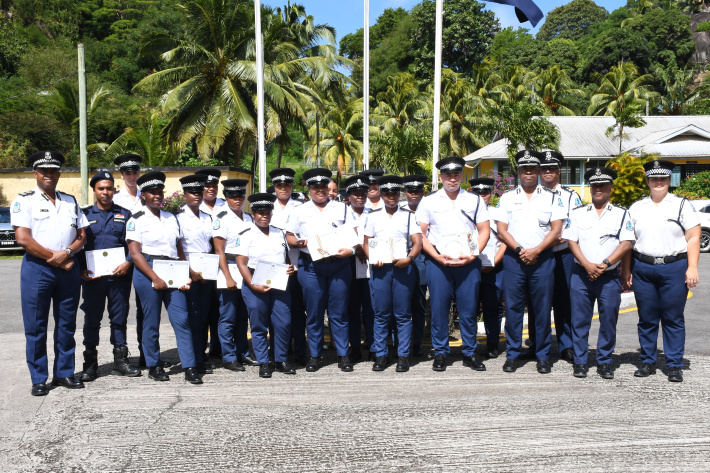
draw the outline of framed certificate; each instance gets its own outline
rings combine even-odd
[[[307,247],[310,253],[312,260],[315,261],[337,254],[340,249],[345,248],[351,248],[358,244],[358,237],[353,227],[344,225],[324,232],[314,233],[309,233],[307,241]]]
[[[266,285],[271,287],[272,289],[284,291],[287,289],[288,280],[289,276],[287,272],[289,266],[285,264],[272,263],[259,261],[253,275],[252,280],[252,285]]]
[[[91,272],[93,277],[111,276],[118,266],[126,261],[126,255],[123,247],[88,251],[85,252],[86,257],[87,269]]]
[[[442,254],[457,258],[465,256],[475,256],[479,255],[478,243],[477,240],[478,236],[477,232],[470,231],[472,232],[445,235],[441,236],[441,240],[437,246],[437,250]]]
[[[188,256],[188,260],[190,264],[190,268],[202,276],[205,280],[216,280],[219,270],[219,257],[218,255],[202,253],[190,253]]]
[[[178,288],[190,284],[190,280],[189,273],[190,263],[186,261],[168,260],[153,260],[153,271],[167,284],[169,288]]]
[[[243,278],[240,272],[236,263],[230,263],[228,265],[230,273],[232,277],[235,281],[238,289],[242,289]],[[220,267],[218,273],[216,280],[217,282],[217,289],[227,289],[226,278]]]
[[[393,263],[395,260],[405,258],[407,257],[406,239],[402,238],[372,238],[368,240],[369,252],[369,259],[371,264],[378,262],[389,264]]]

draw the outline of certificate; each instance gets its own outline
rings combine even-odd
[[[356,256],[356,279],[369,279],[370,276],[369,265],[367,261],[365,263],[361,263],[359,259]]]
[[[230,273],[232,277],[235,281],[238,289],[242,289],[243,278],[238,268],[236,263],[230,263],[228,265]],[[220,267],[218,273],[216,280],[217,282],[217,289],[227,289],[226,278]]]
[[[87,269],[92,272],[92,277],[98,277],[112,275],[114,271],[118,266],[126,261],[125,251],[123,247],[118,247],[116,248],[104,249],[100,250],[86,251],[86,257]]]
[[[190,268],[202,276],[206,280],[216,280],[217,278],[219,267],[219,257],[218,255],[202,253],[190,253],[188,256],[188,260],[190,264]]]
[[[352,248],[358,244],[358,237],[353,227],[344,225],[329,230],[312,233],[308,232],[307,247],[310,253],[312,260],[315,261],[337,254],[340,249],[345,248]]]
[[[259,261],[252,277],[252,285],[265,285],[269,286],[273,289],[284,291],[288,288],[287,287],[289,276],[287,272],[289,265]]]
[[[478,233],[473,231],[466,233],[443,235],[440,242],[436,247],[440,254],[447,255],[456,258],[480,255],[479,254],[478,243],[477,241]]]
[[[368,240],[369,254],[369,259],[372,264],[379,262],[390,264],[394,262],[394,260],[405,258],[407,257],[406,239],[402,238],[372,238]]]
[[[189,273],[190,263],[186,261],[168,260],[153,260],[153,270],[159,278],[163,280],[167,284],[169,288],[178,288],[190,284],[190,280]]]

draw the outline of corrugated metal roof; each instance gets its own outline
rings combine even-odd
[[[623,131],[629,136],[622,142],[622,150],[631,150],[640,147],[647,153],[656,152],[665,157],[678,158],[684,157],[695,158],[702,156],[710,157],[710,140],[695,134],[684,141],[677,141],[677,137],[665,143],[653,144],[657,140],[692,125],[703,130],[710,130],[710,115],[700,116],[649,116],[643,117],[646,122],[646,126],[639,128],[627,128]],[[606,136],[606,130],[615,123],[614,117],[606,116],[577,116],[573,117],[548,117],[549,121],[558,127],[560,135],[560,152],[568,159],[608,159],[616,156],[619,152],[619,141]],[[507,159],[506,149],[507,141],[503,139],[490,144],[464,158],[469,162],[484,159]]]

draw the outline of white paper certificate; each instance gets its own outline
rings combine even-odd
[[[395,260],[405,258],[407,257],[406,239],[402,238],[372,238],[368,240],[369,252],[369,259],[371,264],[379,262],[390,264]]]
[[[436,246],[440,254],[457,258],[465,256],[475,256],[479,255],[478,242],[477,240],[478,236],[477,232],[473,232],[444,235],[441,238],[441,242]]]
[[[235,281],[238,289],[242,289],[243,278],[240,272],[236,263],[230,263],[228,265],[230,273],[232,277]],[[216,280],[217,282],[217,289],[227,289],[226,278],[220,267],[218,273]]]
[[[167,284],[169,288],[178,288],[190,284],[190,280],[189,273],[190,263],[186,261],[166,260],[153,260],[153,270],[157,275],[161,279]]]
[[[269,286],[273,289],[285,291],[287,287],[289,276],[287,272],[289,266],[285,264],[272,263],[259,261],[252,277],[252,285],[265,285]]]
[[[92,272],[92,277],[98,277],[112,275],[114,271],[118,266],[126,261],[126,255],[123,247],[116,247],[118,248],[102,249],[100,250],[86,251],[86,257],[87,269]]]
[[[358,237],[353,227],[344,225],[330,230],[308,234],[307,247],[310,253],[312,260],[315,261],[337,254],[340,249],[345,248],[352,248],[358,244]]]
[[[201,275],[206,280],[216,280],[219,270],[219,255],[203,253],[191,253],[188,255],[188,259],[191,269]]]

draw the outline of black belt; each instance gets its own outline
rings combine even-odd
[[[640,253],[634,250],[633,255],[636,259],[642,262],[655,265],[662,264],[667,264],[675,262],[680,260],[687,259],[687,253],[680,253],[676,255],[672,256],[668,256],[658,257],[651,256]]]
[[[553,251],[556,256],[557,255],[564,255],[572,252],[571,251],[568,246],[567,248],[561,249],[563,250],[554,251],[554,248]]]
[[[152,255],[144,253],[141,253],[146,260],[150,258],[150,259],[155,260],[172,260],[174,259],[167,256],[157,255]]]

